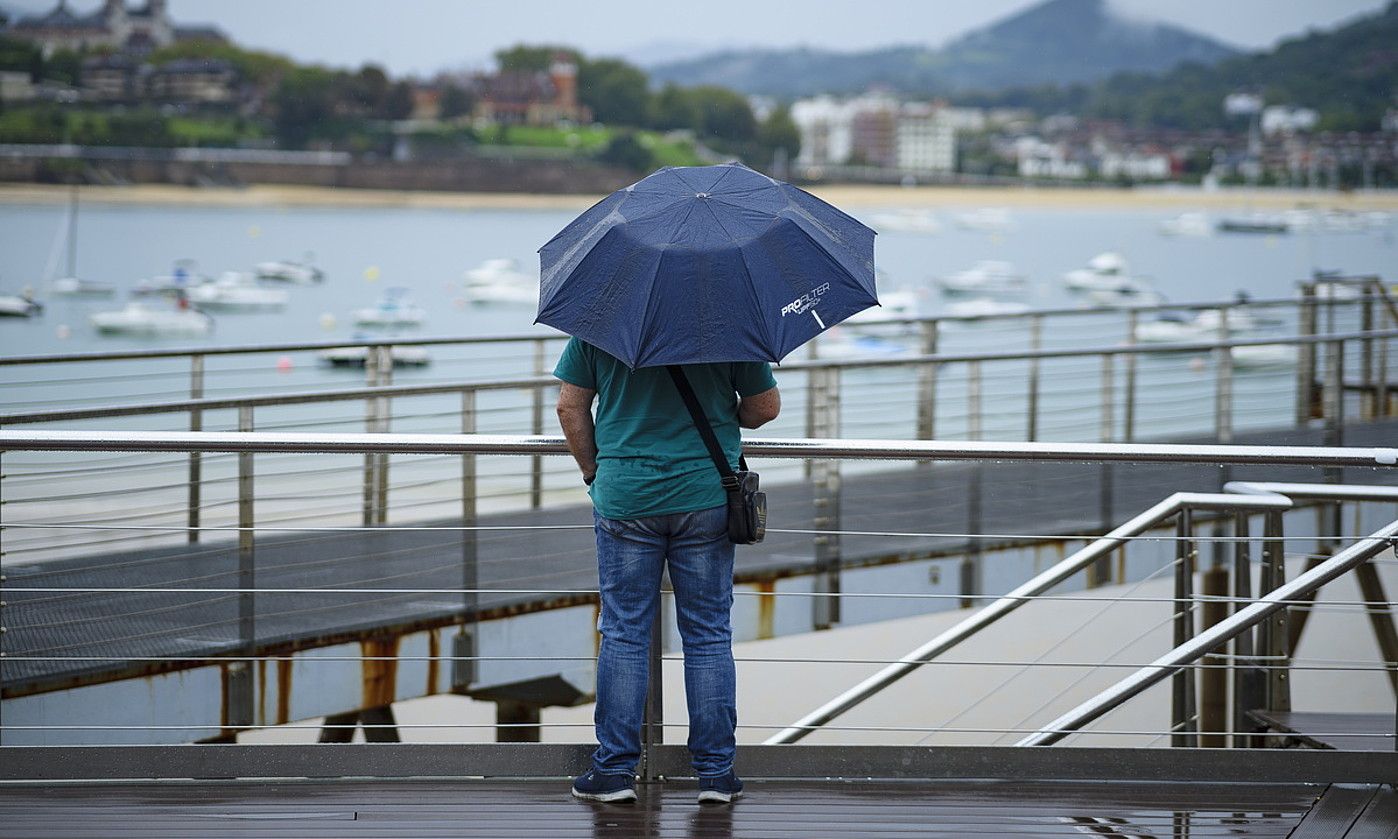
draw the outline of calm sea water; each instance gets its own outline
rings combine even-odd
[[[205,338],[135,339],[99,335],[86,321],[92,313],[118,307],[119,301],[49,298],[43,318],[0,322],[0,352],[5,355],[110,350],[149,346],[186,346],[348,338],[355,332],[350,312],[373,303],[386,287],[404,287],[431,315],[413,334],[466,336],[530,331],[532,312],[528,307],[475,307],[462,304],[462,273],[486,259],[506,257],[537,267],[536,249],[572,218],[570,211],[486,210],[215,208],[85,205],[82,210],[77,247],[79,276],[128,288],[142,278],[169,273],[175,259],[195,259],[205,274],[250,270],[257,261],[303,257],[309,251],[329,275],[325,285],[292,289],[291,304],[280,314],[219,314],[215,331]],[[1166,211],[1014,209],[1011,229],[994,234],[963,229],[954,224],[954,210],[939,212],[945,228],[935,235],[889,231],[877,238],[877,261],[893,288],[927,288],[932,277],[963,269],[982,259],[1010,260],[1033,281],[1024,301],[1037,306],[1072,305],[1078,301],[1061,288],[1060,276],[1106,249],[1121,252],[1136,272],[1150,276],[1168,300],[1222,299],[1242,289],[1256,296],[1284,296],[1313,268],[1394,274],[1395,225],[1359,234],[1320,232],[1281,236],[1223,235],[1171,238],[1158,233],[1159,223],[1175,214]],[[42,289],[46,264],[65,221],[64,206],[0,206],[0,290],[12,293],[27,285]],[[921,299],[926,314],[942,312],[947,301],[933,293]],[[336,328],[326,331],[320,324],[325,313],[336,317]],[[876,211],[855,211],[866,219]]]

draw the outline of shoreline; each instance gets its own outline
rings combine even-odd
[[[844,185],[811,186],[810,192],[837,206],[856,209],[966,207],[1053,207],[1067,209],[1099,208],[1182,211],[1203,209],[1282,210],[1303,207],[1357,211],[1398,210],[1398,190],[1341,193],[1285,189],[1225,189],[1206,191],[1197,188],[1164,186],[1129,189],[1081,187],[1009,187]],[[583,210],[604,196],[598,195],[515,193],[466,193],[355,189],[285,185],[255,185],[244,188],[189,187],[157,183],[128,186],[84,186],[84,203],[115,206],[136,205],[198,207],[312,207],[489,210]],[[63,185],[0,183],[0,205],[63,204],[68,201],[69,187]]]

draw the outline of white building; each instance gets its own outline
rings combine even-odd
[[[1036,137],[1019,137],[1015,142],[1015,149],[1018,161],[1018,172],[1021,177],[1031,178],[1084,179],[1088,173],[1087,165],[1083,162],[1069,159],[1065,145],[1047,143]]]
[[[791,108],[791,116],[801,135],[801,147],[796,162],[797,166],[814,167],[845,163],[849,159],[852,149],[853,122],[854,112],[850,102],[843,102],[827,96],[795,101]]]
[[[1126,178],[1134,181],[1167,180],[1171,174],[1171,161],[1167,155],[1155,153],[1121,152],[1109,152],[1102,155],[1099,162],[1099,174],[1106,179]]]
[[[27,101],[35,98],[35,89],[28,71],[0,71],[0,102],[12,102]]]
[[[908,104],[904,106],[898,118],[896,130],[896,159],[898,169],[919,173],[956,171],[956,144],[953,124],[941,114],[943,109],[927,105]]]
[[[1288,106],[1268,106],[1261,112],[1261,130],[1267,135],[1299,133],[1312,130],[1318,122],[1318,113],[1312,109]]]

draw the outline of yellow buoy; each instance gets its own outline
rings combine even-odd
[[[367,282],[375,282],[379,280],[381,274],[380,269],[377,265],[371,265],[366,267],[363,273],[364,277]]]

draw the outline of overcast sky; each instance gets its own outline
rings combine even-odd
[[[395,0],[170,0],[171,13],[179,23],[215,23],[239,43],[292,55],[295,59],[347,67],[373,60],[397,74],[483,66],[495,49],[520,42],[571,43],[590,55],[615,54],[650,63],[667,54],[682,57],[726,46],[814,46],[850,51],[893,44],[937,44],[1036,4],[1039,0],[707,0],[702,6],[670,4],[659,0]],[[1283,38],[1383,8],[1387,0],[1110,0],[1113,6],[1131,15],[1176,23],[1243,48],[1265,48]],[[57,0],[0,0],[0,7],[25,14],[50,10]],[[70,8],[87,11],[100,5],[100,0],[69,0]]]

